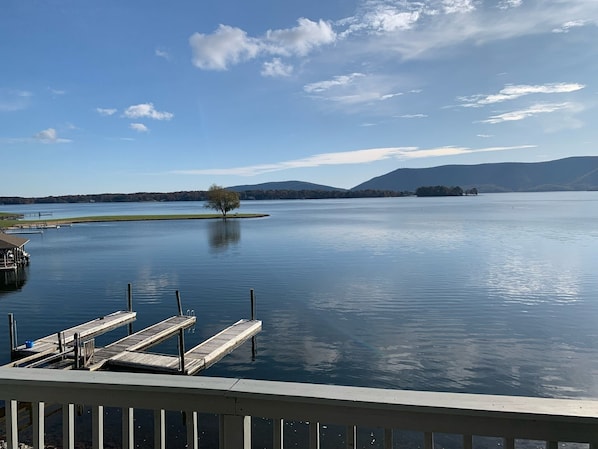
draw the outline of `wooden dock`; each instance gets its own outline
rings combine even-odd
[[[70,328],[53,335],[46,336],[33,341],[29,345],[25,344],[18,346],[12,350],[11,359],[14,361],[5,366],[17,366],[32,362],[49,355],[57,354],[66,351],[68,345],[72,347],[76,333],[80,339],[86,340],[90,339],[132,322],[136,319],[136,312],[128,311],[118,311],[93,320]]]
[[[131,324],[137,316],[132,307],[132,291],[129,283],[128,296],[129,311],[118,311],[96,319],[26,343],[19,346],[15,345],[16,325],[12,313],[8,315],[10,335],[11,361],[6,367],[33,368],[41,367],[57,369],[112,370],[192,375],[211,366],[246,342],[251,339],[255,350],[255,337],[262,329],[262,322],[255,319],[255,297],[251,289],[251,319],[242,319],[189,350],[185,352],[184,331],[196,323],[195,315],[184,315],[179,292],[176,292],[178,315],[173,316],[134,333]],[[94,338],[129,323],[129,335],[101,348],[96,348]],[[178,334],[179,355],[155,354],[144,351]]]
[[[136,312],[132,312],[132,298],[131,287],[129,283],[129,311],[119,311],[38,339],[19,346],[15,345],[16,325],[13,316],[9,314],[11,357],[12,362],[4,366],[10,367],[31,368],[40,367],[58,369],[111,370],[181,374],[192,375],[211,366],[247,341],[251,339],[255,350],[255,337],[262,329],[262,322],[255,319],[255,301],[253,291],[251,289],[251,319],[242,319],[189,350],[185,352],[184,331],[196,324],[196,317],[192,315],[183,315],[180,297],[177,290],[178,314],[134,333],[129,325],[129,335],[103,347],[95,348],[95,337],[132,322],[136,319]],[[178,335],[178,355],[157,354],[145,352],[149,348]]]
[[[262,322],[258,320],[250,320],[242,319],[205,341],[184,353],[184,374],[191,375],[208,368],[220,360],[225,356],[259,333],[262,328]],[[180,372],[181,362],[180,357],[171,355],[146,353],[130,350],[126,350],[108,360],[108,364],[112,367],[124,368],[128,371],[146,371],[168,373]]]
[[[125,352],[139,352],[156,345],[176,335],[182,330],[186,329],[194,325],[196,321],[195,316],[186,316],[175,316],[162,321],[108,345],[98,350],[94,351],[92,362],[88,367],[89,370],[94,371],[99,369],[115,357]]]

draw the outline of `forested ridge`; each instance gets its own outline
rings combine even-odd
[[[128,193],[112,193],[34,197],[0,197],[0,204],[8,205],[15,204],[41,204],[66,203],[113,202],[145,202],[150,201],[154,202],[167,201],[204,201],[208,200],[207,191],[181,191],[166,193],[150,192]],[[357,198],[378,197],[394,197],[410,195],[410,192],[398,192],[387,190],[377,190],[369,189],[360,191],[304,190],[248,190],[239,192],[240,200],[247,200],[305,199]]]

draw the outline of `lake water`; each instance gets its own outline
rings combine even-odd
[[[127,283],[133,284],[136,330],[177,313],[175,290],[180,290],[184,309],[193,310],[199,320],[194,331],[185,334],[188,348],[239,319],[249,317],[249,290],[255,289],[258,318],[263,319],[263,331],[257,338],[257,357],[252,361],[251,346],[245,345],[201,375],[309,382],[389,388],[556,397],[598,397],[598,192],[544,193],[491,194],[456,198],[402,198],[244,202],[239,212],[270,213],[268,218],[236,220],[205,220],[80,224],[26,236],[32,260],[23,288],[0,290],[0,313],[15,313],[20,343],[126,307]],[[51,213],[53,218],[89,215],[204,213],[202,203],[149,203],[0,206],[0,210],[36,214]],[[0,359],[5,363],[9,356],[7,325],[0,327]],[[161,349],[176,351],[175,341]]]

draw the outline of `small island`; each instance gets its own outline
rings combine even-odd
[[[437,185],[439,186],[423,186],[416,189],[415,195],[418,197],[431,197],[452,196],[475,195],[479,194],[476,187],[464,191],[461,187],[457,186],[452,186],[452,187]]]

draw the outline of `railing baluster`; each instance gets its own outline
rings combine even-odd
[[[393,445],[393,431],[394,430],[386,428],[388,429],[384,429],[384,449],[392,449]]]
[[[505,441],[505,449],[515,449],[515,440],[513,437],[509,437],[504,439]]]
[[[251,416],[220,415],[220,449],[251,449]]]
[[[185,414],[186,438],[187,442],[187,448],[194,449],[199,449],[198,440],[197,411],[187,411]]]
[[[320,449],[320,423],[316,422],[310,422],[309,427],[309,448],[312,449]]]
[[[36,402],[31,404],[32,409],[32,413],[33,439],[33,449],[44,449],[45,446],[44,441],[44,437],[45,433],[44,428],[45,421],[44,412],[45,406],[44,402]]]
[[[154,410],[154,449],[165,449],[165,412],[162,408],[161,410]]]
[[[134,408],[122,408],[122,449],[135,449],[134,436]]]
[[[74,449],[75,443],[75,404],[62,404],[62,431],[63,441],[62,445],[63,449]]]
[[[433,433],[431,432],[424,432],[424,449],[434,449],[434,440]]]
[[[346,434],[346,448],[349,449],[356,449],[357,445],[357,437],[356,426],[352,425],[348,426],[347,425]]]
[[[551,441],[547,442],[547,449],[558,449],[558,442],[554,441]]]
[[[284,449],[284,420],[279,418],[273,420],[273,443],[274,449]]]
[[[463,435],[463,449],[473,449],[473,436],[471,435]]]
[[[100,405],[92,406],[92,449],[104,449],[104,440],[103,436],[104,428],[104,407]]]
[[[6,434],[7,446],[8,449],[18,449],[18,402],[15,400],[6,400],[5,403]]]

